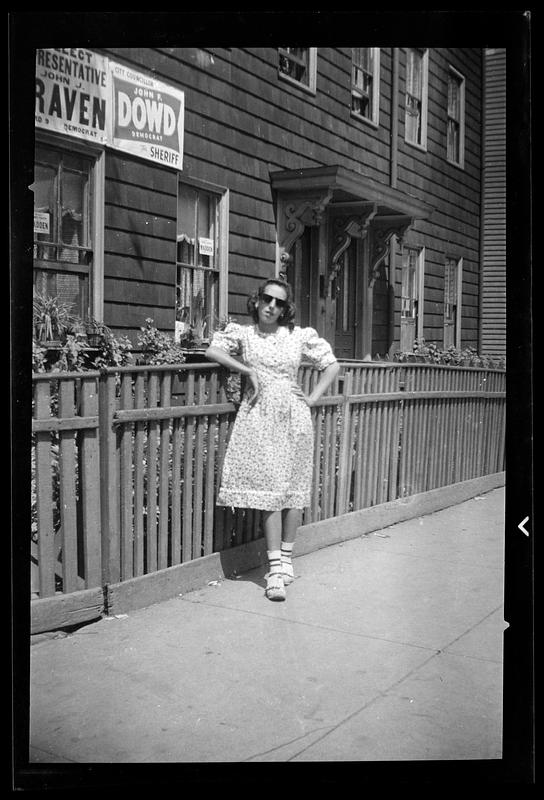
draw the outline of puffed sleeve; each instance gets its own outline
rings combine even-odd
[[[310,361],[320,370],[324,369],[337,361],[330,345],[325,339],[320,337],[315,329],[306,327],[303,331],[303,339],[302,356]]]
[[[228,354],[233,356],[241,354],[243,326],[232,322],[227,324],[223,330],[216,331],[212,337],[211,346],[220,348]]]

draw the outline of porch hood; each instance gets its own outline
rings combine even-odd
[[[302,234],[305,227],[320,225],[327,208],[337,210],[345,215],[344,235],[339,232],[338,242],[346,241],[354,236],[364,239],[371,230],[376,247],[376,257],[382,255],[394,233],[400,241],[416,219],[427,219],[431,214],[431,207],[413,196],[339,165],[270,172],[270,178],[275,207],[280,263],[289,262],[292,245]],[[334,261],[336,254],[331,254]]]
[[[322,196],[324,204],[367,203],[377,203],[377,216],[403,215],[414,219],[425,219],[431,215],[431,207],[414,197],[388,185],[379,183],[361,174],[338,165],[330,166],[270,172],[272,190],[276,194],[287,194],[291,196]]]

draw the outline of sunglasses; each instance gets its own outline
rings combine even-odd
[[[282,299],[276,298],[276,297],[266,293],[262,293],[261,297],[265,304],[270,304],[274,299],[277,308],[282,309],[286,307],[287,301]]]

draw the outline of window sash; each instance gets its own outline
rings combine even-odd
[[[309,63],[310,61],[309,48],[284,47],[278,48],[279,56],[279,67],[280,73],[298,82],[309,85]]]
[[[176,263],[183,266],[211,269],[219,272],[218,259],[219,233],[219,198],[211,193],[186,185],[181,185],[178,195],[178,222]],[[213,240],[213,255],[207,255],[200,252],[199,242],[201,238]],[[184,207],[180,197],[184,192],[188,204]]]
[[[455,260],[449,259],[445,262],[444,285],[444,312],[445,320],[450,323],[455,321],[455,316],[458,300],[458,264]]]
[[[283,47],[278,49],[278,73],[279,77],[289,82],[292,82],[311,94],[315,94],[316,88],[316,78],[317,48],[311,47],[305,48]]]
[[[196,335],[209,339],[218,316],[218,293],[219,273],[214,270],[189,267],[177,264],[176,306],[176,338],[183,336],[192,326]]]
[[[451,69],[448,79],[447,133],[447,156],[448,160],[458,165],[462,165],[463,159],[463,139],[464,109],[464,78]]]
[[[408,143],[426,147],[426,136],[425,132],[426,116],[426,51],[414,49],[407,50],[406,69],[405,108],[405,138]]]
[[[447,156],[449,160],[458,163],[460,162],[461,148],[460,125],[453,119],[448,120],[447,133]]]
[[[417,274],[418,251],[414,250],[406,250],[403,254],[402,268],[401,299],[401,316],[411,318],[415,318],[417,311],[417,295],[418,291]]]
[[[209,338],[219,317],[220,238],[220,199],[219,195],[191,185],[180,182],[178,193],[177,248],[176,257],[176,339],[182,337],[191,327],[196,335],[205,338]],[[213,254],[200,253],[199,241],[202,237],[213,242]]]
[[[50,233],[35,233],[33,242],[34,280],[35,291],[59,297],[73,306],[74,313],[84,317],[90,314],[90,282],[94,255],[93,244],[92,196],[93,159],[86,155],[56,148],[40,143],[36,146],[35,165],[35,211],[45,212],[50,215]]]
[[[377,124],[379,96],[379,48],[352,48],[351,103],[352,113],[365,119]]]
[[[444,275],[444,347],[459,346],[460,306],[460,283],[461,267],[462,259],[446,258],[445,262]]]

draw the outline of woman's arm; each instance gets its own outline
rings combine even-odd
[[[339,362],[334,362],[325,368],[322,372],[319,380],[310,394],[305,398],[309,406],[313,406],[317,404],[320,397],[321,397],[337,376],[340,370]]]
[[[248,398],[248,402],[251,407],[256,402],[259,392],[259,383],[255,370],[249,367],[242,362],[226,353],[222,348],[210,346],[205,352],[206,358],[234,371],[239,372],[248,377],[251,384],[252,392]]]

